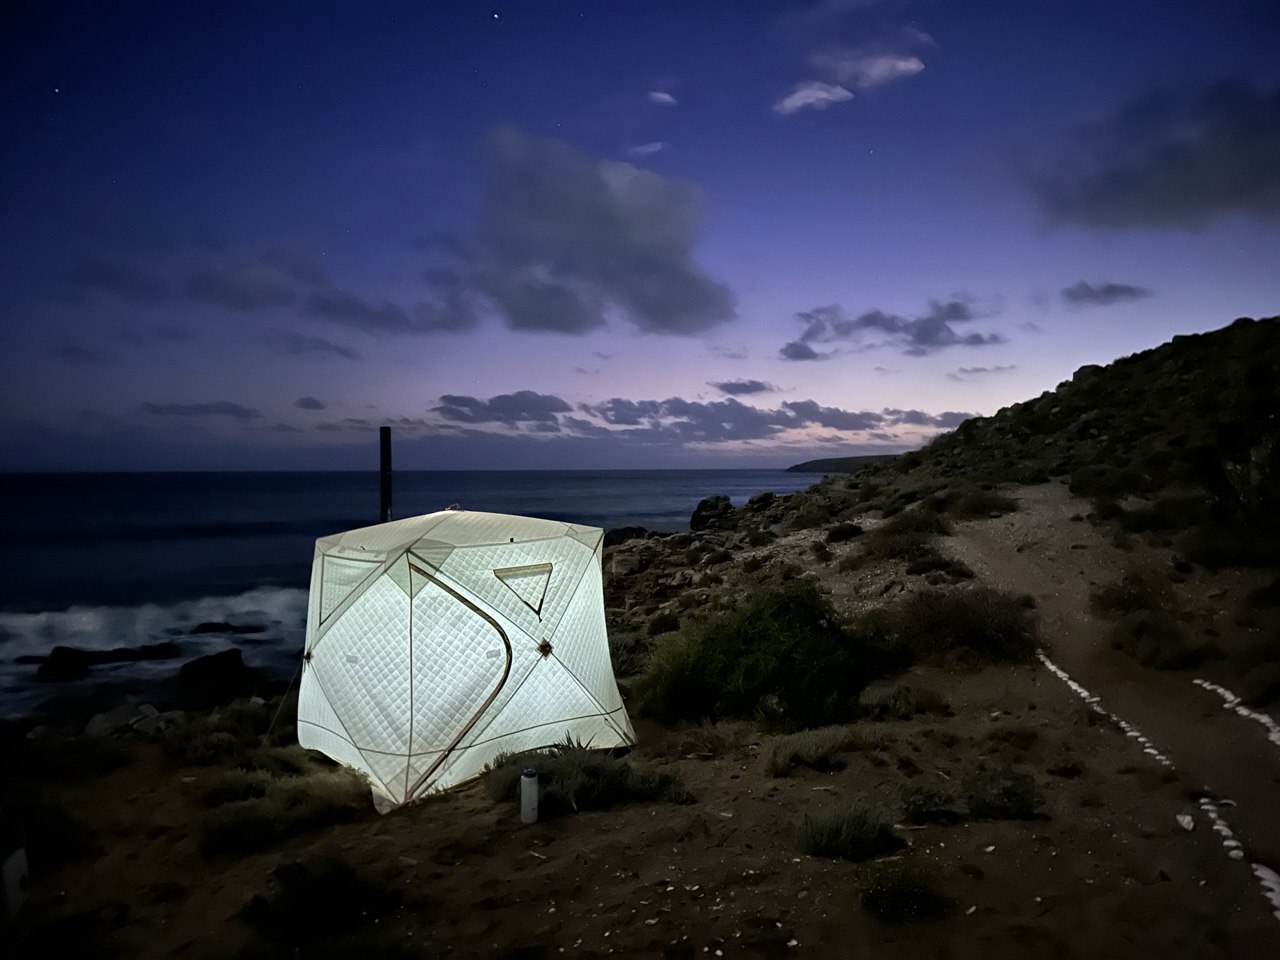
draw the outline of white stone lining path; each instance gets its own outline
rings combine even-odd
[[[1173,768],[1173,762],[1157,749],[1147,737],[1134,727],[1101,706],[1101,698],[1091,693],[1050,660],[1043,651],[1037,651],[1037,657],[1048,670],[1061,680],[1087,704],[1091,710],[1109,719],[1142,746],[1144,754],[1150,756],[1166,767]],[[1199,808],[1209,821],[1212,829],[1222,837],[1223,846],[1232,860],[1242,861],[1245,857],[1244,849],[1218,811],[1219,805],[1234,805],[1230,800],[1216,800],[1203,795],[1198,802]],[[1222,696],[1226,707],[1267,727],[1270,741],[1280,747],[1280,726],[1270,717],[1242,706],[1239,697],[1224,688],[1197,678],[1193,683]],[[1250,865],[1275,918],[1280,922],[1280,875],[1266,865],[1254,862]]]
[[[1243,705],[1241,697],[1226,688],[1199,678],[1191,680],[1193,684],[1221,696],[1224,702],[1224,707],[1245,718],[1255,721],[1267,729],[1269,742],[1280,748],[1280,725],[1271,716],[1251,709]]]

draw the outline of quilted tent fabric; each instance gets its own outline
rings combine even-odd
[[[298,718],[299,742],[367,775],[383,810],[476,777],[496,755],[547,746],[570,737],[600,749],[633,744],[634,732],[612,673],[603,608],[602,529],[575,524],[500,514],[450,510],[349,531],[317,540],[313,562]]]

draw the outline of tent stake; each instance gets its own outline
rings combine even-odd
[[[391,520],[392,497],[391,427],[382,425],[379,429],[380,447],[380,522],[386,523]]]

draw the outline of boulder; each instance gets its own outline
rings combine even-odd
[[[180,702],[186,709],[205,709],[254,694],[257,676],[244,663],[240,649],[233,648],[192,660],[181,667],[176,679],[177,695]]]
[[[56,682],[82,679],[88,675],[90,667],[101,664],[177,658],[181,653],[180,647],[171,640],[160,643],[135,647],[122,647],[105,650],[87,650],[66,646],[56,646],[45,656],[29,655],[16,658],[17,663],[39,663],[36,679],[42,682]]]
[[[603,546],[606,548],[619,545],[632,540],[650,538],[656,535],[651,531],[641,526],[626,526],[607,530],[603,538]]]
[[[88,651],[66,646],[55,646],[43,660],[36,673],[36,679],[41,682],[61,682],[82,679],[88,675],[92,660]]]
[[[149,704],[124,703],[108,711],[96,714],[89,720],[84,729],[84,734],[91,737],[103,737],[132,726],[137,722],[157,715],[157,709]]]
[[[713,528],[721,528],[732,525],[733,506],[731,500],[725,495],[716,495],[702,500],[697,504],[690,520],[690,531],[698,531]]]

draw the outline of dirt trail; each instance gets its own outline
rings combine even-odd
[[[1017,494],[1021,510],[1005,516],[961,525],[955,537],[946,539],[947,550],[970,565],[983,580],[1001,589],[1030,594],[1038,601],[1041,634],[1047,654],[1080,684],[1102,699],[1102,707],[1141,730],[1172,762],[1188,784],[1237,804],[1221,808],[1236,836],[1243,841],[1247,859],[1279,868],[1280,860],[1280,749],[1270,742],[1262,725],[1225,710],[1220,697],[1191,683],[1194,677],[1207,676],[1231,688],[1230,679],[1213,677],[1215,665],[1207,665],[1204,671],[1160,671],[1141,665],[1125,654],[1111,649],[1106,639],[1108,625],[1089,614],[1089,590],[1121,576],[1130,560],[1089,523],[1069,518],[1088,512],[1088,504],[1072,497],[1061,482],[1021,488]],[[1191,579],[1179,592],[1212,605],[1212,584]],[[1197,829],[1208,825],[1200,818]]]

